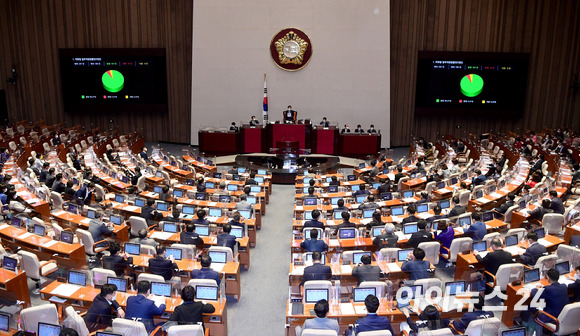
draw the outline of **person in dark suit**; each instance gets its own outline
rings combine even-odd
[[[364,130],[360,124],[358,124],[354,131],[354,133],[359,134],[364,134]]]
[[[224,225],[223,226],[223,232],[217,236],[217,246],[223,246],[228,247],[232,249],[232,253],[237,242],[237,237],[231,234],[230,235],[231,230],[231,226],[230,224],[226,224]]]
[[[507,199],[505,203],[494,209],[497,212],[502,214],[506,214],[505,213],[510,207],[515,205],[515,199],[516,195],[512,193],[511,193],[507,195]]]
[[[545,214],[554,212],[551,208],[551,201],[547,199],[543,199],[540,207],[537,207],[529,213],[529,215],[528,219],[534,219],[540,221],[542,221]]]
[[[183,244],[198,245],[203,244],[203,240],[195,231],[195,225],[190,223],[186,225],[186,231],[181,232],[180,235],[180,243]]]
[[[375,204],[375,199],[374,195],[369,195],[367,198],[366,202],[361,203],[358,208],[360,210],[375,210],[380,208],[380,207],[376,202]]]
[[[453,321],[450,323],[453,327],[453,328],[462,333],[463,333],[469,324],[471,322],[478,319],[495,317],[493,311],[483,311],[484,303],[484,298],[480,294],[478,303],[474,303],[473,308],[475,309],[472,311],[462,313],[460,321]]]
[[[90,332],[107,327],[112,326],[112,320],[115,315],[121,318],[125,318],[125,313],[116,300],[113,300],[117,290],[116,284],[104,284],[101,288],[101,292],[93,300],[91,305],[84,318],[86,325]]]
[[[377,194],[380,195],[384,193],[390,192],[392,191],[392,187],[390,179],[388,177],[386,178],[382,178],[378,181],[382,184],[377,188]]]
[[[219,287],[221,281],[220,274],[216,271],[210,268],[212,260],[209,255],[203,254],[200,259],[201,268],[192,270],[191,275],[191,279],[214,279]]]
[[[397,184],[401,178],[405,176],[403,173],[403,168],[401,166],[397,166],[396,171],[396,173],[394,179],[394,183]]]
[[[483,258],[477,253],[476,256],[477,260],[484,265],[485,271],[486,271],[495,276],[499,267],[504,264],[512,263],[512,255],[508,252],[503,250],[504,245],[502,240],[499,238],[494,238],[491,242],[491,246],[492,252],[487,253]],[[486,282],[493,283],[493,278],[486,274]],[[486,294],[491,293],[492,289],[488,287],[486,290]]]
[[[203,322],[203,314],[210,314],[215,312],[215,307],[211,304],[205,304],[201,302],[194,301],[196,292],[194,287],[187,285],[189,286],[184,287],[181,293],[181,297],[183,301],[182,305],[177,306],[168,321],[174,321],[180,325],[201,323],[202,327],[205,329]]]
[[[345,211],[348,212],[349,210],[349,208],[344,205],[344,198],[343,200],[342,198],[337,201],[337,207],[333,209],[333,213],[335,212],[339,212],[341,213]]]
[[[288,105],[287,110],[283,111],[283,117],[284,123],[293,123],[295,124],[297,120],[297,111],[293,110],[291,105]]]
[[[341,214],[343,221],[344,222],[342,222],[336,226],[336,230],[344,228],[356,228],[356,224],[350,222],[350,213],[347,211],[343,211]]]
[[[231,220],[227,223],[232,226],[240,227],[245,230],[246,225],[245,224],[242,220],[241,218],[242,218],[241,214],[237,211],[235,211],[232,217],[232,220]]]
[[[46,177],[45,184],[48,188],[52,188],[53,185],[56,178],[55,173],[55,168],[49,168],[49,169],[48,173]]]
[[[398,240],[398,236],[394,234],[395,227],[392,223],[386,224],[384,229],[382,229],[380,234],[373,239],[373,243],[376,247],[376,251],[380,251],[383,248],[392,247],[396,247],[397,242]]]
[[[552,209],[554,213],[563,214],[564,214],[565,210],[565,207],[562,201],[558,196],[558,194],[556,190],[552,190],[549,192],[550,204],[550,209]]]
[[[141,152],[139,154],[142,159],[146,161],[150,161],[149,160],[147,152],[147,148],[145,147],[143,147]]]
[[[410,317],[409,307],[402,309],[402,311],[406,318],[406,322],[411,332],[408,334],[415,336],[420,332],[426,331],[437,330],[447,328],[450,323],[450,319],[442,319],[440,314],[437,308],[433,305],[427,305],[419,315],[419,321],[415,322]],[[406,329],[402,323],[401,328],[402,330]]]
[[[573,293],[571,298],[570,299],[570,303],[575,303],[580,302],[580,265],[575,267],[574,279],[574,283],[568,285],[568,289]]]
[[[477,169],[474,170],[476,171],[474,171],[477,176],[472,179],[472,185],[474,186],[483,185],[487,179],[487,177],[486,176],[482,174],[481,170]]]
[[[255,115],[252,115],[251,118],[250,122],[249,120],[249,125],[252,126],[256,126],[260,124],[261,123],[257,120]]]
[[[543,162],[544,162],[544,155],[539,153],[537,161],[534,163],[530,169],[530,174],[538,170],[541,171]]]
[[[556,269],[549,269],[546,273],[546,277],[550,285],[546,286],[539,284],[530,292],[530,297],[534,297],[540,288],[544,288],[539,297],[540,300],[543,299],[545,303],[543,310],[546,313],[557,318],[565,305],[569,303],[568,292],[567,286],[558,282],[560,275]],[[544,323],[554,323],[553,319],[544,314],[540,314],[537,318]],[[533,318],[532,315],[536,313],[536,308],[530,307],[529,311],[525,315],[522,311],[522,322],[525,318],[529,314],[529,322]],[[543,329],[539,326],[540,331]]]
[[[428,260],[424,260],[426,254],[424,250],[420,248],[415,248],[412,252],[408,254],[407,259],[403,263],[401,267],[402,271],[409,273],[409,280],[414,281],[420,279],[424,279],[429,277],[430,263]]]
[[[163,185],[162,191],[159,195],[159,200],[162,201],[168,201],[170,200],[172,196],[169,192],[170,189],[169,186],[165,185],[164,187]]]
[[[380,305],[380,301],[377,297],[373,295],[368,295],[365,300],[365,305],[367,312],[366,316],[357,320],[355,324],[355,333],[358,333],[366,331],[382,330],[386,330],[390,331],[392,335],[396,335],[395,334],[387,317],[377,316],[377,311]],[[353,334],[348,332],[351,330],[347,330],[347,335],[351,335]]]
[[[375,266],[371,265],[371,257],[368,255],[363,255],[361,258],[361,263],[356,266],[352,269],[352,276],[358,278],[357,286],[361,284],[361,282],[366,281],[379,281],[381,273],[381,270],[379,266]]]
[[[39,182],[46,182],[46,181],[48,174],[49,166],[50,166],[49,162],[44,162],[39,177]]]
[[[302,230],[305,228],[317,228],[324,229],[324,223],[318,220],[320,216],[320,212],[318,209],[314,209],[311,214],[312,218],[311,220],[305,222]]]
[[[157,212],[157,211],[154,207],[155,203],[155,199],[149,198],[151,199],[147,199],[146,206],[145,206],[141,209],[141,213],[140,216],[146,220],[148,225],[152,225],[154,222]]]
[[[323,118],[319,125],[323,127],[328,127],[330,126],[330,122],[328,121],[326,117],[323,117]]]
[[[95,243],[99,242],[105,239],[103,235],[109,235],[113,233],[112,225],[107,225],[101,221],[102,215],[101,211],[97,211],[94,218],[89,221],[89,228],[88,230],[92,237],[94,242]],[[108,244],[105,242],[96,244],[97,247],[105,246]]]
[[[66,196],[68,200],[72,200],[73,199],[76,192],[75,188],[74,190],[74,185],[73,181],[68,180],[65,189],[63,196]]]
[[[109,249],[110,255],[102,257],[102,264],[103,268],[115,271],[116,276],[120,277],[124,275],[126,269],[132,265],[133,261],[133,257],[129,257],[127,253],[120,254],[121,248],[117,242],[113,241],[109,243]]]
[[[139,281],[137,284],[137,295],[127,298],[126,311],[126,318],[129,319],[140,320],[145,326],[146,330],[150,333],[155,329],[154,316],[162,315],[165,311],[166,305],[163,303],[157,306],[150,292],[151,288],[151,283],[148,281]]]
[[[315,280],[331,280],[332,272],[330,266],[322,265],[321,262],[322,256],[321,252],[313,252],[312,257],[313,265],[304,268],[302,283],[302,286],[306,281]]]
[[[306,251],[307,252],[323,252],[328,250],[328,246],[323,240],[319,240],[318,237],[318,230],[311,230],[310,233],[310,239],[306,239],[301,242],[300,247]]]
[[[458,196],[454,196],[452,199],[452,201],[454,205],[453,209],[449,212],[448,217],[450,218],[458,216],[466,212],[466,208],[460,205],[460,201]]]
[[[250,177],[247,179],[246,180],[244,185],[258,185],[258,183],[255,179],[256,174],[253,170],[250,174]]]
[[[351,133],[351,131],[348,124],[345,124],[343,128],[341,130],[341,134],[350,133]]]
[[[206,211],[202,209],[196,211],[197,218],[193,219],[192,222],[193,224],[202,225],[209,225],[210,223],[206,218],[205,220],[206,215]]]
[[[337,176],[333,175],[331,178],[331,181],[329,182],[329,186],[340,186],[340,180],[339,182]]]
[[[90,204],[91,200],[95,189],[95,187],[94,183],[90,182],[86,185],[83,185],[82,187],[78,189],[74,196],[79,204],[91,205]]]
[[[407,208],[408,217],[407,217],[402,220],[402,224],[404,224],[418,222],[421,218],[415,216],[415,214],[417,210],[416,206],[412,204],[413,205],[409,205]]]
[[[52,186],[51,190],[58,193],[62,193],[65,191],[66,187],[66,186],[62,181],[63,174],[59,173],[57,174],[56,174],[54,182]]]
[[[529,246],[526,250],[525,253],[520,256],[521,262],[526,265],[534,267],[533,266],[536,264],[537,260],[547,252],[546,247],[538,243],[538,237],[537,233],[532,231],[528,233],[526,237],[528,240]]]
[[[377,130],[376,130],[374,125],[372,124],[371,123],[369,130],[368,128],[367,133],[372,134],[376,134],[377,132]]]
[[[132,177],[131,178],[131,184],[134,186],[136,186],[140,177],[142,176],[140,167],[135,167],[134,169],[134,173]]]
[[[428,218],[428,221],[431,223],[435,222],[433,221],[438,221],[438,220],[447,218],[447,215],[441,215],[442,209],[439,205],[436,205],[433,209],[434,216]]]
[[[165,257],[165,252],[166,248],[162,245],[158,245],[156,248],[156,255],[154,258],[150,258],[148,262],[149,266],[149,272],[152,274],[161,275],[166,281],[170,280],[173,276],[173,271],[179,269],[177,265],[174,261],[173,256],[170,256],[168,260]]]
[[[411,234],[411,236],[408,241],[407,243],[408,245],[416,248],[420,243],[425,242],[431,242],[433,241],[433,237],[432,233],[428,231],[427,222],[427,221],[423,219],[419,219],[417,223],[418,231]]]
[[[366,190],[366,185],[364,184],[360,184],[360,186],[359,190],[355,191],[352,195],[354,197],[358,196],[359,195],[369,195],[371,194],[370,191]]]
[[[464,234],[471,237],[474,241],[478,241],[482,240],[487,233],[487,228],[485,223],[481,222],[481,213],[478,211],[472,213],[472,223],[466,229],[464,226]]]

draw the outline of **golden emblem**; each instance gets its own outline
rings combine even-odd
[[[281,64],[290,64],[301,65],[304,59],[304,55],[308,47],[309,43],[297,35],[294,31],[290,31],[283,37],[278,40],[274,44],[276,49],[278,53],[279,60]]]

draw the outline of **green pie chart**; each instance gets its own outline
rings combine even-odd
[[[479,95],[482,91],[484,83],[483,79],[479,75],[475,74],[468,74],[461,79],[460,84],[461,91],[465,96],[470,97],[474,97]]]
[[[108,91],[114,93],[118,92],[123,89],[124,85],[124,77],[119,71],[115,70],[108,70],[102,75],[102,79],[103,87]]]

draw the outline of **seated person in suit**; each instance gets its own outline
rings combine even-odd
[[[156,255],[154,258],[150,258],[148,262],[149,266],[149,273],[157,275],[161,275],[167,281],[172,279],[174,271],[178,270],[178,267],[174,260],[173,256],[170,256],[168,260],[165,257],[165,246],[161,245],[156,247]]]
[[[246,180],[244,185],[258,185],[258,182],[255,180],[256,172],[252,171],[250,173],[250,177],[247,179]]]
[[[340,186],[340,180],[339,182],[337,176],[333,175],[331,178],[331,181],[329,182],[329,186]]]
[[[191,279],[214,279],[219,287],[221,280],[220,275],[221,274],[211,268],[212,259],[208,254],[202,254],[200,260],[201,268],[192,270],[191,275]]]
[[[529,213],[529,219],[533,219],[538,221],[542,221],[545,214],[549,213],[553,213],[553,211],[551,208],[551,201],[548,199],[543,199],[540,207],[537,207]]]
[[[197,192],[206,192],[205,181],[204,177],[199,177],[196,181],[196,186]]]
[[[451,243],[455,237],[455,232],[453,227],[449,225],[448,220],[442,220],[437,222],[437,231],[441,232],[435,234],[435,239],[441,243],[440,254],[448,254],[450,249]]]
[[[487,233],[486,223],[481,222],[481,213],[477,211],[472,214],[472,224],[467,227],[464,227],[464,234],[471,237],[474,241],[478,241],[482,240]]]
[[[528,240],[529,246],[526,250],[525,253],[520,256],[521,263],[532,267],[536,264],[537,260],[547,252],[546,247],[539,243],[538,242],[539,239],[537,233],[532,231],[532,232],[527,233],[526,237]]]
[[[317,302],[314,307],[314,311],[316,315],[316,318],[310,319],[306,319],[302,327],[296,327],[295,332],[296,336],[301,336],[303,330],[309,329],[324,330],[332,330],[336,331],[337,335],[340,335],[339,325],[337,319],[331,319],[326,317],[329,311],[329,305],[328,301],[323,299]]]
[[[423,219],[419,219],[418,223],[417,221],[418,231],[413,233],[412,233],[407,243],[409,246],[416,247],[421,243],[424,242],[429,242],[433,241],[433,236],[431,232],[429,232],[431,228],[428,228],[427,221]]]
[[[134,186],[136,186],[138,182],[139,179],[142,175],[140,167],[135,167],[134,169],[134,173],[132,177],[131,178],[131,184]]]
[[[483,311],[484,303],[484,298],[480,294],[478,302],[473,304],[473,311],[466,312],[462,313],[461,319],[458,321],[453,321],[450,323],[454,329],[462,333],[463,333],[471,321],[484,318],[489,318],[494,317],[493,311]]]
[[[368,128],[367,133],[372,134],[376,134],[377,132],[377,130],[376,130],[374,125],[372,124],[371,123],[369,130]]]
[[[472,180],[472,186],[476,186],[485,184],[485,182],[487,179],[487,177],[486,176],[482,174],[481,170],[478,169],[474,169],[476,170],[474,171],[476,175]]]
[[[359,195],[369,195],[371,194],[369,190],[366,190],[366,184],[362,183],[364,184],[360,184],[359,190],[356,191],[352,194],[354,198],[355,197]]]
[[[142,159],[146,161],[149,161],[147,152],[147,148],[145,147],[143,147],[141,152],[139,154]]]
[[[181,292],[181,296],[183,303],[176,307],[168,321],[172,321],[177,322],[178,325],[197,324],[201,323],[202,327],[205,329],[203,322],[203,314],[210,314],[215,312],[215,307],[211,304],[206,304],[202,302],[195,301],[196,291],[194,287],[187,285]]]
[[[117,242],[113,241],[109,243],[109,249],[110,255],[102,257],[102,264],[103,268],[115,271],[116,276],[120,277],[124,275],[126,269],[130,267],[133,263],[133,257],[129,257],[127,253],[120,254],[121,248]]]
[[[146,220],[148,225],[152,225],[154,222],[156,217],[157,211],[154,206],[155,206],[155,200],[151,198],[147,199],[146,206],[144,206],[141,210],[141,212],[140,216]]]
[[[55,172],[55,168],[49,168],[48,173],[46,177],[45,184],[48,188],[52,188],[53,185],[56,179]],[[9,181],[8,179],[7,183]]]
[[[312,220],[306,221],[303,226],[303,230],[305,228],[317,228],[324,229],[324,223],[318,220],[320,216],[320,212],[317,208],[311,212]]]
[[[338,212],[349,211],[349,207],[348,209],[344,204],[344,198],[343,200],[342,198],[337,201],[337,207],[333,209],[333,212]]]
[[[558,317],[565,305],[569,303],[568,292],[567,286],[558,282],[560,275],[556,269],[549,269],[546,273],[546,277],[550,285],[546,286],[539,284],[530,292],[530,297],[535,297],[539,289],[544,288],[538,299],[543,299],[545,303],[545,306],[542,311],[556,318]],[[529,316],[529,322],[531,322],[537,309],[531,306],[528,311],[521,313],[522,322]],[[544,323],[552,323],[555,321],[545,314],[542,314],[537,318]],[[537,324],[536,333],[542,336],[542,327]]]
[[[425,192],[422,192],[418,195],[420,196],[420,200],[416,202],[416,204],[427,203],[431,202],[430,201],[429,195]]]
[[[424,279],[429,277],[430,263],[428,260],[424,260],[426,254],[424,250],[420,248],[416,248],[408,254],[407,259],[403,263],[401,267],[402,271],[409,273],[409,280],[414,281],[420,279]]]
[[[352,276],[358,278],[357,286],[361,284],[361,282],[368,281],[379,281],[381,273],[381,270],[379,266],[375,266],[371,265],[371,257],[368,255],[363,255],[361,258],[361,263],[360,263],[352,269]]]
[[[454,196],[453,195],[452,202],[454,206],[449,213],[448,216],[450,218],[458,216],[466,212],[466,208],[460,205],[460,200],[458,196]]]
[[[63,195],[63,196],[68,198],[70,200],[73,198],[76,192],[74,188],[74,184],[73,181],[67,181],[66,187],[64,192]]]
[[[156,316],[162,315],[165,311],[166,306],[164,302],[158,306],[153,299],[154,297],[151,293],[151,283],[148,281],[139,281],[137,284],[137,294],[128,298],[127,297],[126,312],[126,318],[136,320],[143,322],[146,328],[147,332],[151,332],[155,329],[154,318]]]
[[[552,209],[554,213],[563,214],[564,214],[565,210],[565,207],[562,201],[558,196],[558,194],[556,190],[551,190],[549,193],[549,197],[551,202],[550,207],[550,209]]]
[[[39,176],[39,182],[45,182],[48,175],[48,171],[50,167],[50,163],[48,162],[44,162]]]
[[[484,265],[484,270],[495,276],[499,267],[504,264],[508,264],[513,262],[511,254],[503,249],[504,245],[503,240],[499,238],[494,238],[491,242],[491,246],[492,252],[487,253],[483,258],[477,253],[476,256],[477,260]],[[486,282],[493,283],[493,278],[485,273]],[[486,285],[486,295],[492,292],[493,288],[487,287]]]
[[[202,209],[200,209],[196,211],[197,218],[192,220],[193,225],[194,224],[201,225],[209,225],[210,223],[206,218],[205,220],[206,215],[206,211]]]
[[[121,318],[125,318],[125,312],[114,298],[117,290],[117,286],[113,284],[104,284],[101,288],[100,294],[96,295],[89,309],[84,317],[85,322],[90,332],[112,326],[112,319],[117,316]]]
[[[366,202],[361,203],[359,206],[359,210],[368,210],[379,209],[380,207],[376,202],[375,204],[375,199],[374,195],[368,195]]]
[[[580,265],[575,267],[574,279],[574,283],[568,285],[568,288],[573,294],[570,300],[571,303],[575,303],[580,302]]]
[[[223,225],[223,232],[217,236],[217,246],[223,246],[228,247],[234,251],[234,247],[237,243],[237,239],[235,235],[230,234],[231,230],[231,226],[230,224],[227,224]]]
[[[62,180],[63,175],[61,173],[57,173],[59,174],[56,174],[55,179],[52,186],[51,190],[56,192],[59,193],[63,193],[66,187]]]
[[[328,127],[330,126],[330,122],[328,121],[326,117],[323,117],[323,118],[319,125],[323,127]]]
[[[230,224],[232,226],[240,227],[245,230],[245,224],[242,220],[242,218],[241,214],[237,211],[236,210],[233,214],[232,219],[227,223]]]
[[[360,124],[358,124],[354,131],[354,133],[359,134],[363,134],[365,133],[364,130]]]
[[[287,110],[283,111],[283,119],[284,123],[296,123],[297,119],[297,112],[294,110],[292,110],[292,106],[290,105],[288,105]]]
[[[390,331],[392,335],[395,335],[388,318],[377,315],[377,311],[380,305],[380,301],[377,297],[373,295],[368,295],[365,300],[365,305],[367,312],[366,316],[357,320],[354,327],[355,331],[355,334],[366,331],[382,330],[386,330]],[[352,330],[346,330],[346,336],[353,335]]]
[[[159,194],[159,200],[162,201],[167,201],[171,199],[173,195],[169,194],[169,186],[165,185],[162,189],[162,193]]]
[[[113,233],[113,229],[112,224],[108,225],[101,221],[102,214],[99,210],[95,214],[95,218],[89,220],[89,231],[93,239],[93,240],[97,247],[105,246],[108,244],[105,242],[97,243],[106,239],[102,235],[109,235]]]
[[[312,252],[312,259],[313,265],[304,268],[302,284],[303,284],[307,281],[314,280],[331,280],[332,272],[330,266],[322,265],[321,262],[322,256],[321,252]]]
[[[351,131],[348,124],[345,124],[343,128],[341,130],[341,134],[350,133]]]
[[[240,197],[240,201],[236,203],[235,209],[238,210],[248,210],[252,211],[253,209],[252,204],[247,201],[247,196],[245,195],[241,195]]]
[[[418,222],[421,218],[415,216],[417,209],[415,205],[412,204],[407,207],[407,209],[408,217],[407,217],[402,220],[402,224]]]
[[[260,124],[261,123],[257,120],[255,115],[252,115],[251,118],[250,122],[249,120],[249,125],[252,126],[256,126]]]
[[[516,195],[512,193],[511,193],[507,195],[507,199],[505,203],[494,209],[497,212],[503,214],[507,213],[506,212],[510,207],[515,205],[515,199]]]
[[[186,225],[186,230],[181,232],[180,235],[180,243],[183,244],[198,245],[203,244],[203,238],[200,237],[195,231],[195,225],[191,223],[190,223]]]
[[[416,324],[410,317],[410,313],[407,308],[403,308],[403,313],[407,319],[406,322],[402,322],[400,327],[402,331],[403,330],[407,331],[409,335],[416,336],[419,332],[443,329],[443,328],[447,328],[450,323],[450,319],[442,319],[440,314],[437,308],[433,305],[427,305],[419,315],[419,320]]]
[[[372,217],[371,222],[365,225],[366,230],[369,231],[375,226],[382,226],[386,224],[382,221],[381,212],[379,211],[374,211],[372,215]]]
[[[311,230],[310,233],[310,239],[303,240],[299,246],[307,252],[323,252],[328,250],[328,246],[323,240],[319,240],[318,237],[318,230]]]
[[[143,228],[138,231],[138,236],[130,240],[131,243],[135,243],[143,245],[149,245],[155,247],[159,245],[153,238],[149,238],[147,229]]]
[[[392,247],[396,247],[397,242],[398,240],[398,236],[394,234],[395,226],[391,223],[387,223],[384,229],[381,230],[381,234],[376,236],[373,240],[373,244],[375,245],[377,253],[383,248]]]
[[[391,192],[392,191],[392,187],[390,179],[387,176],[386,178],[382,178],[378,181],[382,184],[377,188],[377,194],[380,195],[387,192]]]
[[[441,219],[447,218],[447,216],[441,214],[442,210],[442,208],[438,205],[436,205],[433,209],[434,216],[428,218],[428,221],[432,223],[434,221]]]
[[[76,192],[74,196],[79,204],[82,204],[89,205],[90,203],[95,190],[95,186],[94,183],[90,182],[89,181],[88,185],[84,185],[79,188]]]
[[[312,198],[318,198],[318,196],[314,194],[315,190],[315,188],[314,186],[310,186],[308,189],[308,193],[302,196],[302,200],[303,199],[307,197]]]
[[[237,127],[235,122],[232,122],[230,127],[229,130],[230,131],[236,132],[238,131],[238,127]]]
[[[350,222],[350,213],[346,211],[343,211],[341,215],[343,220],[343,222],[342,222],[336,226],[336,230],[344,228],[356,228],[356,224]]]

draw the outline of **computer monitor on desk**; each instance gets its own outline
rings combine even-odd
[[[196,299],[206,301],[216,301],[218,300],[219,288],[216,286],[207,286],[199,285],[197,286],[196,287]]]
[[[486,251],[487,249],[487,241],[479,241],[473,243],[473,251],[478,252]]]
[[[315,303],[323,299],[328,301],[329,299],[329,291],[328,289],[324,289],[320,288],[322,289],[306,289],[304,292],[305,300],[304,298],[305,303]]]
[[[124,249],[125,253],[132,255],[140,255],[140,244],[132,243],[124,243]]]
[[[445,289],[444,293],[447,295],[455,295],[463,293],[466,291],[466,282],[462,280],[460,281],[445,282]]]
[[[391,216],[400,216],[404,214],[404,208],[401,206],[397,206],[395,207],[391,207]]]
[[[353,264],[357,264],[361,263],[361,258],[366,255],[372,258],[372,253],[370,252],[357,252],[353,253]]]
[[[164,222],[163,225],[163,230],[164,232],[175,233],[177,232],[177,224],[175,223],[168,222]]]
[[[123,221],[121,216],[119,215],[110,215],[110,222],[114,224],[115,225],[121,225],[122,221]]]
[[[209,236],[209,226],[207,225],[195,225],[195,229],[196,233],[200,236]]]
[[[564,262],[559,262],[555,264],[555,268],[559,273],[561,275],[565,275],[569,273],[570,273],[570,262],[568,261],[562,261]]]
[[[207,194],[204,192],[196,192],[195,195],[195,199],[198,200],[206,200],[207,198]]]
[[[443,200],[439,202],[439,206],[443,209],[444,209],[450,208],[450,201],[448,200]]]
[[[8,332],[10,329],[10,314],[4,313],[0,313],[0,331]]]
[[[402,198],[409,198],[414,197],[415,194],[413,190],[406,190],[402,192]]]
[[[339,200],[343,198],[341,197],[332,197],[331,200],[331,205],[337,205]]]
[[[212,259],[212,263],[227,263],[227,252],[215,251],[209,251],[208,253],[211,259]]]
[[[3,268],[10,271],[15,272],[16,272],[17,264],[18,263],[17,259],[6,256],[4,256],[3,259]]]
[[[505,239],[506,247],[513,246],[517,245],[519,240],[518,241],[518,236],[516,233],[515,235],[511,235],[505,236]]]
[[[45,234],[46,229],[44,225],[36,224],[34,226],[34,234],[40,236],[44,236]]]
[[[83,272],[69,270],[67,281],[69,284],[73,284],[81,286],[86,286],[86,274]]]
[[[87,211],[87,218],[94,219],[95,217],[95,210],[89,209]]]
[[[483,211],[481,218],[482,222],[488,222],[493,220],[494,218],[493,212],[491,211],[485,211],[484,213]]]
[[[177,260],[182,260],[182,250],[178,248],[167,248],[165,252],[167,258],[168,257],[173,256],[174,259]]]
[[[214,189],[215,186],[214,182],[208,182],[210,181],[206,182],[205,183],[205,188],[208,189]]]
[[[21,226],[21,222],[22,222],[20,218],[16,217],[13,217],[11,223],[12,226],[16,228],[20,228]]]
[[[545,237],[545,228],[541,227],[543,228],[538,228],[533,230],[533,232],[535,232],[538,236],[539,240],[540,239]]]
[[[107,277],[107,283],[109,284],[113,284],[117,287],[117,291],[122,292],[126,292],[127,290],[127,280],[126,278],[112,277]]]
[[[146,200],[142,198],[136,198],[135,201],[135,206],[140,207],[144,207],[146,203]]]
[[[374,213],[375,213],[376,210],[375,209],[372,209],[368,210],[363,210],[363,218],[372,218]]]
[[[356,181],[357,177],[356,179],[356,175],[347,175],[347,181]]]
[[[182,198],[184,194],[184,191],[180,189],[174,189],[173,192],[173,197],[177,199],[180,198]]]
[[[173,286],[169,283],[152,282],[151,285],[151,294],[157,295],[160,296],[171,297],[171,286]]]
[[[317,205],[317,198],[315,197],[304,197],[303,202],[305,206],[312,206]]]
[[[125,201],[125,197],[124,195],[116,194],[115,195],[115,202],[120,203],[124,203]]]
[[[411,223],[407,224],[404,224],[403,229],[403,233],[406,234],[411,234],[417,232],[418,232],[418,227],[417,223]]]
[[[222,215],[222,209],[220,208],[210,208],[209,211],[209,216],[212,217],[221,217]]]
[[[540,269],[538,268],[533,268],[535,269],[524,270],[523,278],[524,282],[524,284],[540,281]]]
[[[61,326],[42,322],[38,322],[38,331],[37,336],[59,336],[59,335],[61,331]]]
[[[472,220],[471,217],[472,216],[466,216],[458,218],[458,225],[462,226],[469,225],[470,225]]]
[[[182,213],[185,215],[193,215],[195,211],[195,207],[193,206],[188,205],[184,205],[182,208]]]
[[[421,213],[428,212],[428,207],[429,207],[427,203],[422,203],[417,205],[417,213]]]
[[[327,191],[329,193],[337,193],[338,191],[338,186],[334,185],[330,185],[332,186],[328,186]]]
[[[342,228],[338,230],[338,238],[341,239],[352,239],[356,238],[356,229],[354,228]]]
[[[355,303],[364,302],[367,296],[371,295],[376,296],[376,288],[374,287],[367,287],[369,288],[364,287],[360,287],[358,288],[353,288],[353,300]]]
[[[333,215],[334,220],[341,220],[342,218],[342,211],[335,211],[334,210]]]
[[[393,193],[387,192],[383,193],[380,194],[380,199],[384,201],[389,201],[393,199],[392,194]]]
[[[233,226],[232,225],[230,234],[234,235],[235,237],[239,239],[243,238],[244,234],[244,231],[242,227],[237,226]]]
[[[71,232],[65,231],[61,231],[60,241],[65,243],[72,244],[73,244],[74,234]]]
[[[231,201],[231,196],[229,195],[219,195],[218,201],[222,203],[230,203]]]
[[[414,250],[410,249],[403,249],[396,252],[398,252],[397,259],[399,262],[403,262],[403,261],[407,260],[408,254],[412,252]]]
[[[154,193],[158,193],[159,194],[163,192],[163,187],[161,186],[154,186]]]
[[[168,211],[168,203],[162,202],[157,202],[156,206],[158,211]]]

